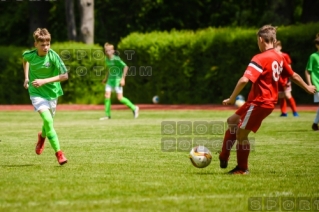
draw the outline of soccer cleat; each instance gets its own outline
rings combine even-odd
[[[139,114],[139,107],[137,106],[135,106],[135,110],[133,112],[134,118],[138,118]]]
[[[293,116],[295,117],[299,117],[299,116],[298,112],[293,112]]]
[[[59,164],[62,165],[68,162],[67,161],[67,160],[62,151],[61,150],[55,153],[55,154],[57,158]]]
[[[224,168],[223,169],[227,168],[228,164],[228,160],[222,160],[219,155],[220,167],[220,168]]]
[[[283,113],[279,116],[282,117],[287,117],[288,116],[287,113]]]
[[[44,146],[45,138],[42,137],[42,132],[39,132],[38,135],[38,140],[35,151],[36,153],[36,154],[40,155],[43,151],[44,150]]]
[[[237,165],[233,170],[229,171],[228,174],[233,175],[245,175],[249,174],[249,170],[244,170],[240,169]]]
[[[314,123],[312,124],[312,128],[314,131],[318,131],[319,130],[318,125],[319,124]]]
[[[99,119],[100,120],[107,120],[112,118],[110,116],[106,116]]]

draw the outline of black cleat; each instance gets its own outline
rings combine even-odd
[[[220,164],[220,168],[224,168],[223,169],[227,168],[228,164],[228,160],[222,160],[219,156]]]
[[[233,170],[229,171],[228,174],[233,175],[245,175],[249,174],[249,170],[247,169],[248,170],[244,170],[240,169],[237,165]]]
[[[319,130],[318,125],[319,124],[314,123],[312,124],[312,128],[314,131],[318,131]]]

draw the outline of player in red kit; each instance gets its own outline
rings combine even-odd
[[[279,83],[278,81],[279,91],[279,98],[281,113],[280,117],[287,117],[287,100],[288,101],[293,113],[294,118],[295,117],[298,117],[299,115],[297,111],[297,107],[294,99],[291,93],[292,89],[291,83],[289,78],[287,77],[280,76]],[[278,52],[283,56],[291,68],[291,64],[292,62],[290,57],[288,54],[281,51],[282,47],[281,41],[277,40],[275,44],[275,47]]]
[[[242,106],[231,116],[227,119],[228,129],[225,133],[223,143],[222,150],[219,155],[220,165],[221,168],[227,168],[231,149],[237,139],[236,151],[237,157],[237,166],[232,170],[227,173],[232,174],[248,174],[248,159],[250,151],[250,144],[248,138],[249,133],[252,131],[256,133],[261,125],[262,121],[274,110],[278,97],[278,82],[281,75],[285,77],[290,77],[292,81],[302,88],[307,92],[312,94],[316,92],[315,86],[308,86],[299,75],[292,70],[281,54],[280,54],[273,48],[276,41],[276,27],[270,25],[266,25],[261,27],[257,33],[257,40],[258,46],[261,52],[252,58],[243,75],[239,80],[231,96],[223,101],[223,105],[229,105],[234,104],[236,98],[241,92],[248,82],[252,83],[251,89],[246,103]]]

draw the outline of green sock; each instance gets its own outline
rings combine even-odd
[[[111,99],[110,98],[106,98],[105,101],[105,113],[107,117],[110,117],[111,115],[111,109],[110,111],[111,103]]]
[[[41,113],[40,114],[41,117],[43,121],[44,128],[46,133],[46,137],[47,137],[51,145],[55,152],[59,151],[60,150],[60,146],[57,134],[53,126],[53,118],[49,110],[46,110]]]
[[[119,101],[124,104],[132,110],[134,111],[135,109],[135,105],[128,99],[124,97],[121,97],[123,98]]]
[[[43,124],[42,129],[41,137],[42,136],[44,138],[46,138],[46,134],[45,127]]]

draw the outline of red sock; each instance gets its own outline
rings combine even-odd
[[[242,170],[248,170],[248,158],[250,151],[250,144],[246,144],[242,145],[238,144],[236,145],[237,149],[237,159],[238,167]]]
[[[236,132],[230,132],[229,128],[225,133],[223,142],[222,151],[219,157],[223,160],[228,160],[230,155],[230,152],[233,146],[236,141]]]
[[[292,97],[289,99],[288,100],[290,105],[293,112],[297,112],[296,104],[294,98]]]
[[[280,104],[281,112],[283,113],[287,113],[287,106],[286,99],[285,98],[281,98],[280,100]]]

